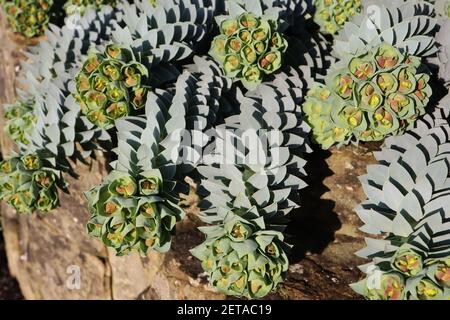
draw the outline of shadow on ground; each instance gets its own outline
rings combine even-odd
[[[307,162],[305,170],[309,174],[305,179],[309,186],[299,192],[302,200],[301,207],[293,211],[290,215],[291,221],[287,227],[288,240],[293,246],[290,256],[290,262],[295,263],[301,261],[305,256],[307,252],[320,254],[334,239],[335,232],[340,229],[341,223],[337,215],[334,211],[335,203],[333,200],[322,199],[322,196],[329,191],[328,187],[323,184],[325,178],[331,176],[333,173],[326,161],[331,155],[330,151],[319,150],[315,150],[313,154],[309,154],[306,158]]]

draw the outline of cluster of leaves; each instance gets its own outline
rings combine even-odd
[[[105,5],[109,5],[114,7],[117,3],[117,0],[67,0],[64,5],[64,9],[65,9],[67,15],[77,14],[81,15],[81,16],[85,14],[86,10],[91,9],[97,10],[100,8]]]
[[[63,171],[76,177],[71,160],[84,159],[96,146],[91,140],[101,138],[101,132],[89,125],[89,121],[78,115],[79,107],[73,100],[68,89],[69,85],[75,75],[73,68],[78,65],[90,46],[93,38],[100,42],[108,39],[111,31],[110,24],[115,15],[111,8],[106,7],[98,12],[90,11],[80,19],[78,27],[68,26],[61,28],[53,26],[47,30],[47,39],[26,53],[30,60],[21,64],[22,68],[18,80],[26,86],[27,91],[17,90],[19,96],[18,101],[28,101],[24,103],[18,103],[11,106],[6,106],[7,129],[23,141],[18,141],[19,155],[12,157],[19,159],[31,154],[38,155],[42,167],[34,171],[24,171],[23,166],[18,161],[17,170],[18,174],[1,172],[0,178],[11,183],[14,187],[11,192],[18,190],[24,193],[6,195],[14,201],[7,201],[21,212],[31,212],[36,209],[43,211],[51,210],[59,204],[57,196],[57,188],[68,192],[62,175]],[[29,181],[46,178],[51,181],[56,180],[56,184],[51,182],[47,189],[41,190]],[[33,121],[30,126],[27,121]],[[30,185],[34,185],[31,192]],[[32,196],[28,197],[28,190]],[[10,181],[15,178],[20,179]]]
[[[251,13],[243,12],[237,17],[218,17],[217,22],[221,33],[213,39],[210,51],[211,56],[220,62],[225,73],[229,77],[241,81],[244,86],[248,89],[254,88],[261,83],[264,75],[273,73],[281,67],[282,61],[282,54],[287,50],[287,41],[278,30],[278,22],[264,17],[258,17]]]
[[[135,250],[145,257],[150,247],[163,253],[169,249],[171,238],[176,222],[180,221],[184,215],[184,211],[175,203],[171,203],[161,196],[164,183],[161,174],[158,170],[151,170],[146,172],[142,172],[137,180],[126,172],[112,171],[107,177],[103,185],[95,187],[86,194],[89,204],[89,208],[92,215],[87,224],[87,229],[89,234],[102,240],[104,244],[115,249],[118,255],[127,254]]]
[[[27,37],[33,37],[43,35],[50,20],[50,12],[53,5],[53,0],[1,0],[0,3],[5,11],[8,22],[14,32],[20,33]]]
[[[190,252],[201,260],[203,269],[208,273],[211,284],[224,294],[254,298],[261,298],[276,288],[283,280],[289,265],[287,255],[290,246],[284,242],[284,230],[288,220],[286,216],[291,210],[298,206],[298,190],[307,185],[301,180],[305,173],[303,169],[305,162],[302,157],[309,149],[305,141],[310,127],[301,119],[301,114],[297,99],[301,86],[298,74],[278,76],[274,83],[260,85],[257,90],[244,96],[238,95],[240,114],[227,119],[226,125],[220,128],[222,140],[219,144],[217,140],[213,161],[208,165],[198,167],[199,172],[205,177],[201,184],[209,192],[203,203],[201,219],[210,225],[199,228],[206,236],[206,240]],[[226,153],[234,148],[238,158],[232,163],[226,162]],[[245,144],[251,141],[251,145]]]
[[[101,128],[109,129],[114,126],[115,120],[122,118],[144,107],[146,100],[146,94],[149,88],[145,85],[148,75],[148,71],[145,66],[135,61],[131,50],[115,45],[108,45],[103,53],[95,52],[90,53],[80,71],[76,77],[76,89],[75,98],[81,107],[81,111],[92,123]]]
[[[432,93],[429,84],[429,75],[420,72],[421,63],[419,58],[406,54],[402,54],[393,46],[383,43],[370,50],[365,54],[352,58],[346,66],[338,67],[327,75],[324,86],[320,84],[313,87],[307,95],[304,110],[308,123],[312,126],[314,139],[325,149],[337,143],[341,144],[348,143],[353,137],[358,141],[376,141],[384,139],[388,135],[396,135],[405,132],[414,122],[417,118],[425,113],[425,108]]]
[[[17,210],[18,213],[31,213],[37,209],[44,212],[47,212],[53,209],[58,205],[59,199],[56,184],[60,183],[58,171],[54,170],[46,164],[45,160],[36,154],[29,154],[21,157],[13,157],[0,163],[1,176],[0,177],[0,199],[5,201]]]
[[[449,169],[450,159],[448,155],[450,126],[448,124],[448,108],[450,95],[442,101],[444,109],[440,110],[418,122],[418,127],[402,136],[389,138],[383,150],[375,155],[380,164],[368,166],[368,173],[360,178],[368,199],[358,207],[357,212],[364,224],[361,230],[374,235],[384,235],[383,239],[366,238],[367,247],[358,252],[361,257],[370,258],[372,262],[361,267],[369,276],[353,286],[356,291],[370,299],[396,300],[401,299],[444,299],[450,297],[450,253],[449,198],[450,174]],[[441,118],[442,114],[446,114],[445,118]]]
[[[311,151],[307,139],[311,128],[303,118],[305,112],[316,140],[324,147],[356,140],[382,140],[386,135],[404,133],[423,113],[431,94],[428,75],[423,73],[421,59],[437,52],[435,36],[436,22],[432,5],[425,1],[381,0],[377,2],[379,12],[375,17],[367,13],[359,1],[316,1],[316,16],[312,18],[308,0],[167,0],[157,2],[146,0],[118,3],[114,9],[107,5],[116,1],[73,1],[69,4],[81,6],[79,26],[49,27],[48,38],[27,55],[33,63],[24,63],[21,77],[28,90],[20,93],[21,101],[34,101],[32,110],[19,107],[10,117],[10,130],[19,141],[20,155],[1,164],[1,197],[22,212],[53,209],[58,203],[56,186],[66,191],[60,172],[74,174],[72,160],[85,160],[103,141],[118,142],[113,150],[117,158],[110,163],[112,169],[103,182],[86,193],[91,215],[86,231],[122,256],[135,251],[145,256],[151,248],[164,253],[169,249],[176,225],[184,216],[179,196],[190,191],[183,178],[189,174],[199,179],[203,198],[200,216],[206,225],[200,228],[207,239],[192,251],[208,274],[211,285],[227,295],[261,298],[276,288],[287,273],[289,245],[285,241],[286,216],[299,205],[299,190],[305,187],[304,154]],[[361,255],[375,259],[372,264],[381,270],[379,287],[373,290],[366,279],[354,288],[369,298],[438,298],[448,296],[448,217],[445,205],[448,170],[446,154],[448,132],[434,123],[423,126],[434,130],[387,139],[388,149],[365,184],[369,199],[359,212],[369,232],[389,234],[385,239],[373,241]],[[335,40],[333,56],[328,55],[329,42],[312,27],[314,18],[324,33],[333,33],[342,28]],[[14,129],[20,119],[19,111],[35,115],[35,121],[31,126]],[[311,88],[302,111],[300,107],[306,90]],[[218,136],[211,140],[207,133],[213,127]],[[408,149],[401,143],[417,139]],[[333,69],[327,70],[336,59],[341,60]],[[98,13],[88,8],[101,8]]]
[[[322,32],[326,34],[335,34],[339,32],[343,27],[346,22],[352,17],[361,12],[362,7],[361,0],[315,0],[314,2],[315,8],[314,21],[319,25]]]
[[[5,124],[4,129],[11,139],[18,144],[29,145],[29,136],[32,131],[33,127],[37,120],[34,111],[34,101],[17,101],[16,103],[9,105],[5,105],[5,111],[4,116],[6,120]]]
[[[192,135],[200,134],[211,127],[216,119],[221,92],[226,90],[231,84],[227,81],[218,77],[219,68],[211,60],[197,57],[194,64],[179,77],[173,89],[169,91],[158,90],[148,93],[145,108],[145,117],[126,117],[117,121],[118,147],[115,151],[119,159],[111,164],[114,169],[105,179],[102,185],[94,187],[90,192],[86,193],[91,214],[87,227],[89,234],[101,239],[105,245],[114,248],[118,254],[125,254],[135,250],[144,256],[150,247],[163,253],[170,248],[171,237],[175,230],[175,224],[184,217],[184,211],[179,207],[180,193],[186,193],[190,190],[183,181],[184,175],[192,170],[198,157],[194,157],[189,166],[187,157],[183,162],[173,159],[173,155],[185,154],[190,155],[202,145],[195,145],[194,149],[189,145],[183,146],[178,130],[193,130]]]

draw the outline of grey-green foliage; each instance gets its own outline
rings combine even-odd
[[[185,176],[192,171],[201,157],[203,148],[208,141],[205,134],[215,124],[220,107],[227,107],[221,96],[230,89],[231,83],[220,76],[218,66],[208,58],[195,57],[193,65],[188,66],[172,87],[167,90],[156,89],[148,94],[145,110],[145,117],[129,116],[116,121],[118,145],[115,150],[118,159],[111,164],[113,171],[106,177],[104,182],[87,193],[90,211],[92,215],[87,226],[88,232],[93,236],[101,239],[107,246],[115,248],[118,254],[124,254],[135,251],[145,256],[149,248],[164,252],[169,249],[172,235],[175,230],[175,223],[184,217],[184,212],[178,205],[180,193],[187,193],[189,189],[184,181]]]
[[[450,160],[449,156],[450,144],[450,128],[448,124],[450,95],[448,95],[434,113],[417,122],[416,128],[402,136],[387,138],[385,148],[374,154],[379,164],[367,166],[368,173],[360,178],[368,199],[357,208],[357,212],[364,224],[360,230],[375,235],[383,235],[383,239],[366,238],[367,247],[356,253],[362,257],[372,259],[370,263],[360,267],[364,272],[368,273],[368,277],[353,286],[356,291],[370,299],[448,299],[450,295],[450,284],[448,280],[450,269],[450,178]]]
[[[403,52],[420,57],[429,56],[436,53],[437,49],[434,37],[437,20],[433,18],[434,12],[434,6],[426,1],[416,0],[409,1],[399,0],[390,1],[386,0],[370,1],[363,2],[365,8],[361,14],[355,16],[346,23],[343,29],[335,39],[334,49],[333,54],[338,58],[343,59],[364,53],[367,47],[375,47],[383,42],[394,46]]]
[[[250,92],[245,96],[238,92],[235,100],[240,108],[240,114],[227,118],[225,124],[217,128],[217,136],[210,156],[204,156],[205,165],[199,166],[198,170],[204,177],[201,183],[208,193],[202,204],[201,219],[209,225],[199,228],[206,236],[206,240],[191,251],[194,256],[201,260],[203,268],[208,274],[211,285],[225,294],[253,298],[263,297],[273,290],[283,279],[289,265],[287,257],[288,246],[284,241],[284,230],[288,220],[286,216],[290,211],[298,206],[298,190],[306,186],[302,179],[305,174],[303,167],[305,163],[301,156],[310,149],[306,143],[309,128],[301,117],[298,98],[301,94],[302,83],[297,74],[292,69],[292,73],[280,73],[272,83],[261,84],[256,91]]]
[[[161,2],[155,8],[147,1],[137,1],[132,4],[124,3],[118,6],[122,12],[118,21],[114,25],[111,42],[106,51],[102,48],[96,53],[92,52],[84,63],[76,77],[76,83],[73,87],[72,93],[81,107],[81,110],[93,124],[106,130],[113,128],[116,120],[128,115],[137,115],[142,114],[142,106],[145,102],[145,96],[146,92],[155,88],[164,87],[176,80],[180,74],[179,67],[183,60],[191,57],[211,27],[213,12],[202,0],[172,0]],[[128,85],[129,72],[133,68],[133,76],[139,76],[139,81],[134,85]],[[113,99],[110,92],[117,96],[120,91],[120,99]],[[122,53],[113,56],[108,54],[118,50]],[[134,97],[138,97],[139,105],[133,104]],[[96,86],[98,78],[104,85]],[[114,76],[109,70],[115,69]],[[115,48],[112,52],[108,50]]]
[[[436,15],[445,18],[449,18],[450,16],[450,1],[448,0],[427,0],[430,2],[434,4],[435,6]]]
[[[436,36],[436,40],[439,45],[439,51],[436,57],[432,58],[431,61],[439,66],[439,77],[444,80],[448,84],[450,84],[450,36],[449,38],[450,30],[450,18],[445,19],[440,19],[439,23],[440,29]]]
[[[37,119],[36,125],[30,136],[31,144],[26,148],[27,152],[41,150],[54,157],[53,164],[65,171],[70,171],[70,166],[66,158],[71,157],[81,159],[85,158],[95,146],[91,140],[102,134],[83,117],[79,117],[79,107],[74,103],[70,94],[70,84],[75,73],[76,67],[83,59],[92,45],[100,44],[108,40],[111,32],[110,23],[116,19],[117,12],[108,7],[97,12],[89,11],[74,25],[67,24],[63,28],[51,27],[47,33],[48,40],[42,42],[36,47],[31,49],[29,56],[31,64],[24,64],[22,78],[27,87],[27,91],[20,94],[31,97],[35,100],[35,112]]]
[[[19,79],[25,86],[27,91],[17,90],[19,101],[34,101],[33,110],[29,111],[35,116],[33,126],[27,134],[28,144],[19,144],[20,155],[37,154],[41,162],[46,164],[46,169],[52,170],[53,174],[58,178],[58,187],[66,190],[62,175],[62,171],[75,175],[69,159],[84,159],[95,146],[92,141],[97,136],[103,134],[94,128],[82,117],[78,116],[79,110],[76,104],[71,103],[72,98],[69,94],[69,82],[74,74],[73,67],[82,60],[92,43],[100,43],[108,39],[111,30],[109,25],[117,13],[110,8],[105,6],[100,12],[89,11],[79,21],[77,25],[67,25],[61,28],[51,25],[47,31],[47,40],[41,42],[27,53],[28,61],[23,63]],[[51,209],[56,205],[57,201],[52,204]],[[31,205],[30,210],[35,209]]]
[[[112,42],[118,45],[129,46],[135,54],[138,61],[154,71],[153,76],[155,81],[159,82],[166,77],[173,78],[170,74],[176,71],[166,63],[179,61],[191,56],[194,52],[195,46],[200,43],[212,26],[212,19],[213,13],[212,9],[208,8],[206,0],[171,0],[160,3],[155,8],[146,0],[140,0],[130,4],[124,3],[119,7],[123,10],[123,14],[112,35]]]

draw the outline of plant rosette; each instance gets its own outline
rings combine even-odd
[[[134,60],[132,51],[123,47],[112,44],[107,46],[104,53],[95,52],[91,52],[88,56],[81,69],[76,76],[76,87],[74,95],[81,108],[82,113],[86,116],[89,121],[101,128],[108,129],[114,127],[115,121],[126,116],[140,114],[144,112],[144,108],[149,87],[145,85],[148,78],[148,69],[140,63]]]
[[[213,39],[209,53],[216,61],[220,63],[225,75],[237,81],[241,81],[246,88],[250,90],[256,88],[262,81],[265,75],[271,74],[278,70],[282,65],[282,57],[288,46],[287,42],[283,35],[278,31],[278,23],[271,19],[263,16],[259,17],[251,13],[243,13],[236,17],[228,17],[222,16],[217,18],[217,22],[219,26],[220,34]]]
[[[398,135],[410,128],[417,118],[425,113],[425,108],[432,94],[428,74],[420,72],[422,66],[419,58],[402,54],[394,47],[386,44],[382,44],[370,50],[366,54],[352,58],[344,67],[342,62],[326,78],[325,84],[316,84],[308,93],[303,106],[307,119],[313,130],[313,137],[325,150],[334,144],[342,145],[348,143],[353,139],[357,141],[379,141],[390,135]]]

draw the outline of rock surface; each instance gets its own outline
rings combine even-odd
[[[171,251],[164,255],[152,253],[143,259],[136,255],[117,257],[98,241],[87,236],[84,229],[88,214],[82,192],[99,183],[106,171],[104,159],[99,155],[99,161],[94,161],[88,166],[78,165],[79,180],[69,179],[71,195],[61,194],[61,207],[50,214],[37,214],[26,216],[19,216],[2,202],[1,207],[1,217],[10,273],[18,280],[23,296],[27,299],[223,299],[223,295],[214,292],[208,285],[199,263],[187,251],[202,241],[202,235],[196,230],[197,222],[195,205],[188,209],[188,219],[180,225]],[[269,299],[353,299],[358,298],[347,285],[361,277],[356,266],[364,262],[353,254],[364,245],[363,234],[358,231],[359,221],[353,210],[356,204],[365,197],[356,176],[364,173],[366,165],[374,162],[371,151],[362,147],[347,147],[340,150],[334,149],[330,152],[318,151],[309,157],[307,167],[309,187],[302,191],[303,206],[293,214],[288,230],[292,237],[288,240],[294,245],[290,258],[291,264],[287,280]],[[14,101],[14,79],[23,42],[7,33],[3,24],[0,31],[0,104]],[[8,155],[13,145],[1,132],[1,154]]]

